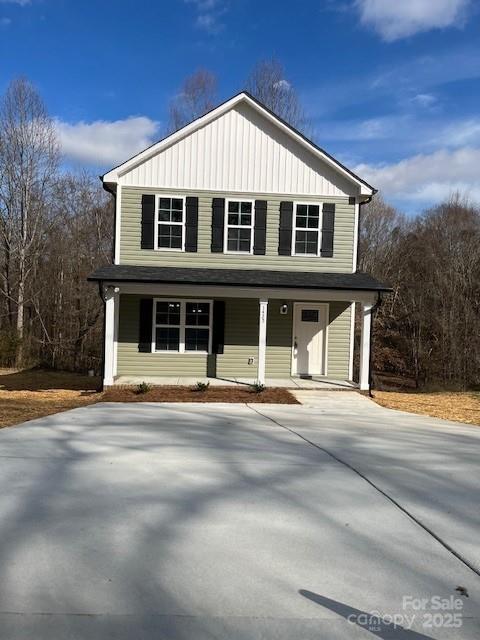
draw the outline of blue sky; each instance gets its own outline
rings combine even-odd
[[[14,76],[25,75],[36,85],[56,121],[66,161],[96,171],[104,171],[160,137],[167,121],[168,105],[185,76],[203,66],[218,75],[220,101],[240,90],[251,67],[261,58],[275,56],[285,65],[287,80],[296,88],[315,128],[315,141],[381,189],[387,199],[408,212],[416,212],[459,189],[480,202],[479,168],[480,164],[480,49],[478,45],[480,14],[474,0],[305,0],[296,3],[266,0],[91,0],[0,0],[0,92]]]

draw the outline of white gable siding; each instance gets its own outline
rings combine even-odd
[[[309,152],[250,106],[241,103],[209,123],[178,141],[121,175],[119,182],[124,185],[136,186],[260,193],[280,193],[327,196],[346,196],[359,194],[358,186]]]

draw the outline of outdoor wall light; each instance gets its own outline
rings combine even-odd
[[[282,304],[280,307],[280,314],[282,315],[286,315],[288,312],[288,305],[286,304]]]

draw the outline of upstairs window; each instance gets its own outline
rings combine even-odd
[[[254,204],[253,201],[246,201],[228,200],[226,209],[225,244],[227,253],[242,253],[249,254],[253,253]]]
[[[181,197],[169,197],[157,196],[156,221],[155,249],[162,250],[183,251],[185,246],[185,199]]]
[[[310,204],[296,203],[294,213],[293,235],[292,242],[294,255],[316,256],[320,256],[321,238],[321,218],[320,214],[321,208],[320,204]]]

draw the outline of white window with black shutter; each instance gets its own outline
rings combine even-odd
[[[155,299],[153,305],[152,346],[152,352],[159,353],[192,353],[207,354],[212,352],[212,300],[199,300]]]
[[[254,244],[253,239],[253,235],[255,223],[255,209],[253,200],[227,200],[226,204],[224,232],[225,234],[224,243],[225,253],[238,253],[253,254]]]
[[[334,228],[335,216],[335,204],[331,203],[315,203],[295,202],[293,205],[293,210],[291,234],[291,255],[298,256],[333,257]],[[290,203],[281,203],[285,205]]]
[[[185,251],[185,197],[179,196],[165,196],[162,194],[157,194],[156,199],[155,231],[154,236],[154,249],[165,251]]]

